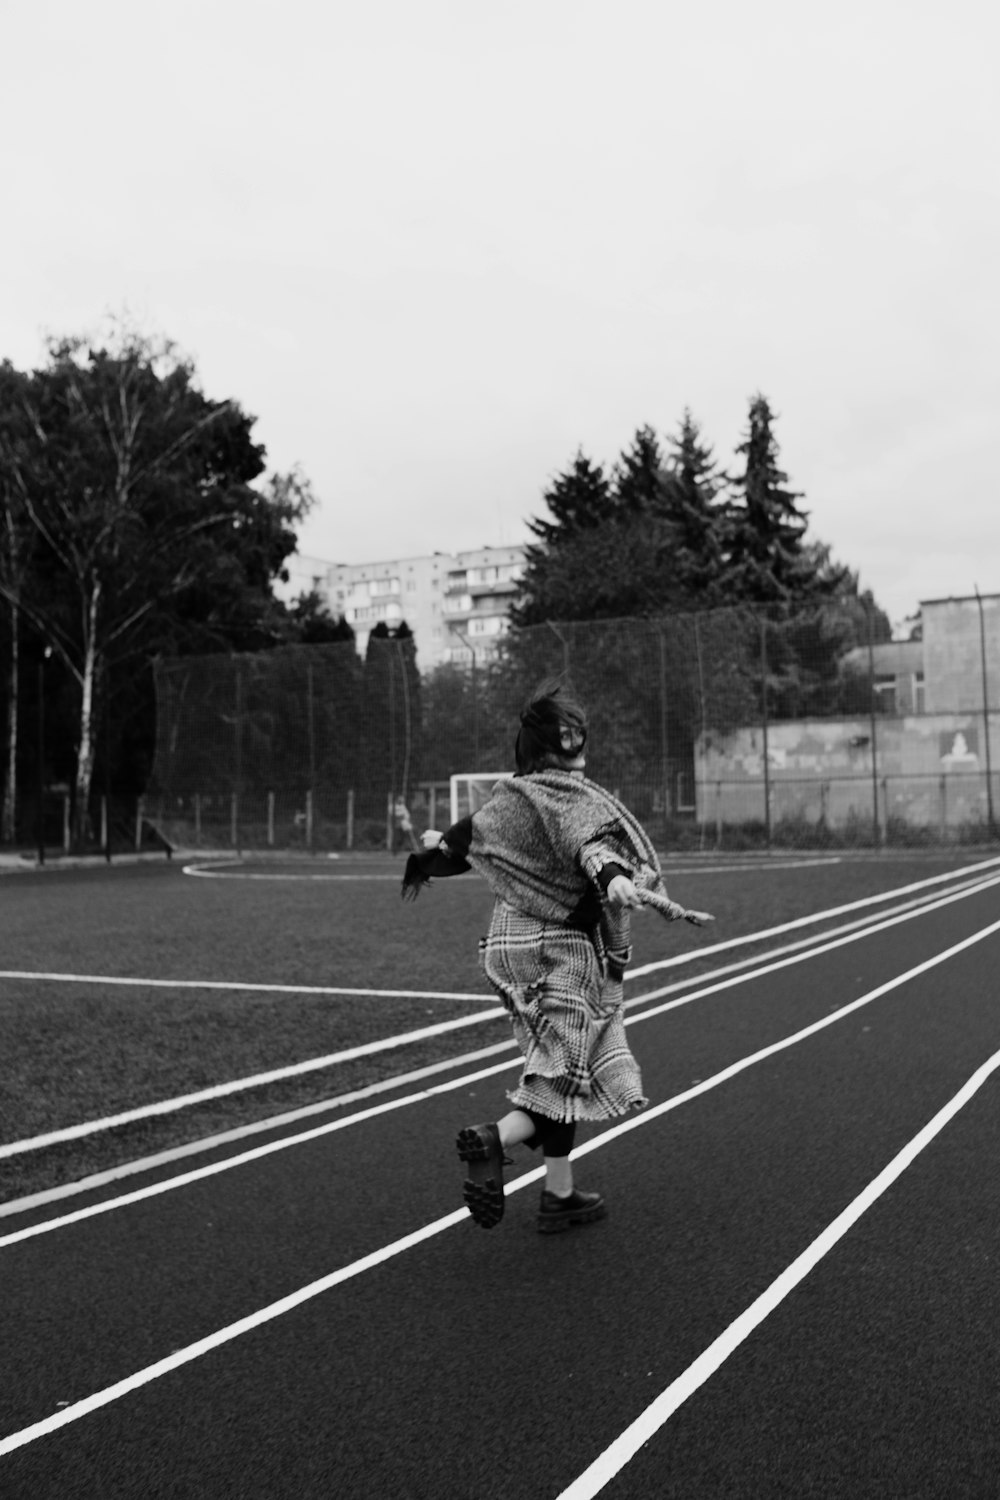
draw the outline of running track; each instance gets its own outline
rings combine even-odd
[[[299,1497],[344,1500],[476,1500],[827,1497],[984,1497],[1000,1494],[998,1222],[1000,1218],[1000,884],[776,968],[767,959],[716,989],[704,975],[678,1005],[634,1009],[630,1034],[655,1106],[619,1130],[584,1132],[577,1153],[577,1181],[602,1188],[610,1204],[606,1221],[550,1238],[533,1232],[537,1181],[509,1194],[505,1222],[484,1233],[457,1206],[456,1126],[497,1116],[513,1065],[478,1079],[442,1074],[435,1091],[347,1125],[143,1200],[58,1226],[81,1207],[122,1196],[122,1185],[1,1221],[0,1495],[6,1500]],[[192,1169],[189,1161],[127,1183],[128,1189]],[[532,1156],[520,1150],[510,1180],[534,1169]]]

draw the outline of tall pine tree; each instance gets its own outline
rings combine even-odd
[[[593,465],[580,448],[571,467],[557,476],[543,497],[554,520],[536,518],[528,521],[528,528],[546,545],[563,540],[569,535],[597,527],[607,519],[611,502],[610,485],[601,465]]]
[[[623,452],[614,469],[613,480],[616,512],[624,519],[642,514],[654,514],[662,511],[664,496],[664,460],[654,429],[646,425],[637,429],[630,448]]]
[[[778,466],[779,449],[772,430],[774,416],[765,397],[759,393],[750,400],[747,436],[735,451],[745,459],[744,473],[733,480],[733,491],[726,507],[725,566],[726,589],[731,598],[765,604],[793,602],[829,592],[803,542],[808,518],[795,504],[804,496],[787,488],[788,475]]]
[[[706,608],[719,600],[723,556],[720,529],[723,514],[718,497],[725,481],[714,459],[712,448],[702,441],[700,427],[688,408],[684,409],[679,435],[667,439],[673,452],[668,459],[668,471],[665,486],[665,501],[668,515],[675,529],[677,542],[676,571],[684,592],[690,595],[692,602]]]

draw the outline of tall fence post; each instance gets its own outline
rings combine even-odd
[[[661,756],[661,773],[664,823],[664,843],[668,843],[668,828],[672,807],[669,767],[668,723],[667,714],[666,663],[666,646],[665,633],[661,626],[658,632],[660,667],[659,684]]]
[[[237,657],[235,671],[235,689],[236,703],[235,726],[235,785],[232,793],[231,806],[231,841],[236,852],[240,855],[239,808],[239,799],[242,788],[243,770],[243,680],[239,657]]]
[[[267,842],[269,847],[273,847],[275,839],[275,794],[273,790],[269,790],[267,794]]]
[[[866,611],[868,631],[868,648],[870,683],[870,714],[872,773],[873,839],[876,850],[881,846],[881,832],[878,801],[878,784],[875,671],[874,664],[874,637],[873,604],[866,600]]]
[[[764,814],[766,847],[770,850],[772,841],[771,822],[769,759],[769,729],[767,695],[767,662],[766,639],[767,622],[766,617],[762,615],[760,621],[761,700],[762,722],[762,740],[764,787]]]
[[[695,647],[699,689],[700,739],[703,771],[707,764],[706,721],[705,687],[701,640],[698,615],[694,615]],[[707,806],[703,811],[703,816],[699,830],[699,849],[704,851],[705,841],[705,824],[707,820]],[[698,787],[697,783],[698,767],[696,758],[695,763],[695,802],[697,808],[698,798]],[[705,789],[707,794],[707,784]]]
[[[563,656],[563,664],[562,675],[568,678],[570,663],[570,652],[569,643],[553,622],[547,619],[545,623],[548,627],[555,635],[561,644]]]
[[[984,733],[984,746],[986,774],[987,810],[988,824],[991,837],[996,834],[992,788],[992,775],[990,737],[990,722],[985,627],[982,597],[976,583],[975,588],[979,614]]]
[[[307,665],[307,707],[309,754],[309,786],[306,803],[306,822],[307,846],[310,852],[314,852],[313,798],[316,781],[314,685],[313,667],[311,660]]]
[[[346,847],[349,851],[353,848],[354,836],[354,807],[355,793],[353,788],[347,791],[346,824]]]

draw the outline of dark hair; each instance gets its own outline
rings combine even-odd
[[[585,738],[587,730],[587,717],[584,709],[569,686],[556,680],[541,683],[520,715],[520,727],[515,742],[515,760],[518,773],[525,774],[540,770],[549,765],[553,756],[558,757],[564,754],[560,741],[560,731],[564,728],[576,730]]]

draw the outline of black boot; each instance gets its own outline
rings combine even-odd
[[[547,1233],[558,1232],[576,1224],[588,1223],[602,1218],[607,1214],[603,1197],[597,1192],[583,1192],[575,1188],[567,1197],[562,1198],[547,1190],[542,1191],[537,1223],[538,1232]]]

